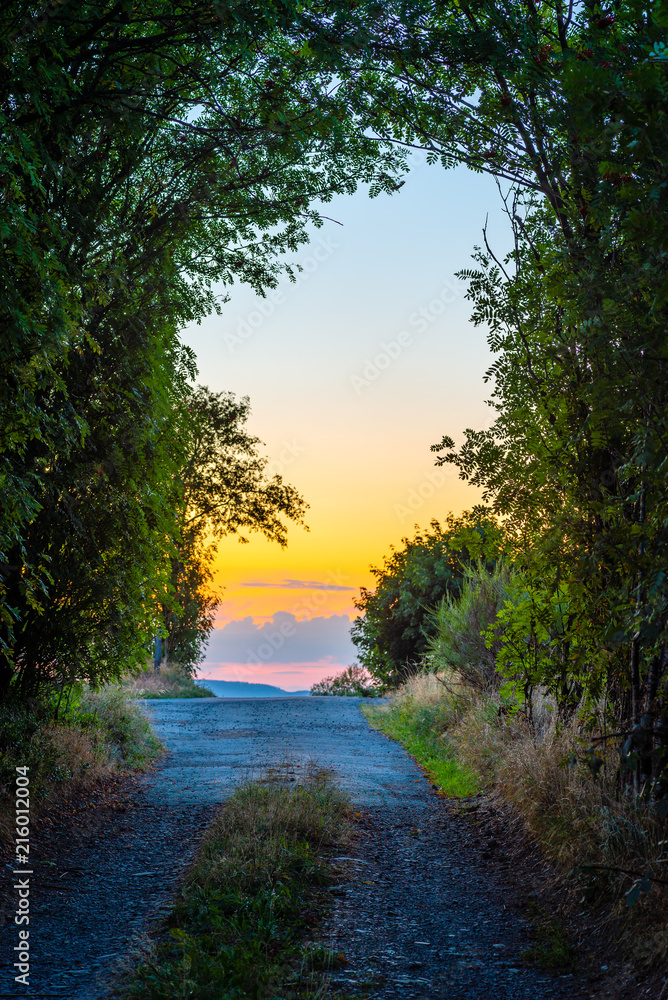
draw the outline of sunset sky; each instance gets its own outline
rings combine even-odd
[[[429,448],[447,432],[460,441],[464,428],[489,426],[492,416],[483,377],[490,362],[484,331],[471,326],[464,285],[453,274],[470,266],[473,246],[480,243],[487,215],[489,241],[502,254],[509,246],[509,234],[494,181],[461,168],[447,172],[418,161],[398,194],[369,199],[364,190],[349,198],[338,198],[325,209],[332,218],[294,258],[304,269],[296,285],[286,279],[264,300],[244,286],[234,286],[223,313],[187,330],[183,338],[197,351],[201,384],[251,397],[250,431],[265,441],[271,469],[298,488],[309,504],[308,531],[291,526],[286,550],[254,534],[248,546],[226,538],[219,548],[218,571],[225,593],[200,676],[220,679],[258,681],[297,691],[353,662],[356,653],[348,634],[358,588],[373,583],[368,566],[381,563],[390,546],[429,521],[472,506],[478,495],[451,471],[435,469]]]

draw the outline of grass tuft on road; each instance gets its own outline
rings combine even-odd
[[[326,887],[337,880],[327,857],[328,849],[342,846],[349,836],[348,803],[327,772],[312,766],[298,783],[291,783],[291,772],[282,767],[240,787],[222,807],[208,834],[148,959],[139,966],[122,996],[130,1000],[264,1000],[315,1000],[326,995],[326,972],[338,960],[330,951],[307,942],[310,926],[317,925],[326,897]]]

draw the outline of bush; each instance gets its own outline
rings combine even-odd
[[[328,677],[314,684],[311,689],[311,695],[322,696],[376,697],[380,694],[380,688],[377,681],[369,674],[365,668],[357,664],[352,664],[348,668],[338,675]]]
[[[499,679],[496,669],[496,659],[500,642],[496,641],[488,648],[484,634],[496,620],[498,613],[508,599],[509,569],[500,561],[491,572],[483,566],[465,569],[461,595],[458,600],[450,594],[445,596],[431,616],[432,635],[428,643],[427,664],[437,672],[449,669],[457,672],[462,680],[479,692],[499,687]]]
[[[121,686],[112,686],[97,692],[87,689],[83,692],[72,719],[74,727],[79,721],[94,739],[98,752],[102,754],[110,764],[119,768],[128,767],[140,767],[155,757],[162,745],[154,734],[148,718]]]
[[[87,688],[76,691],[58,721],[54,721],[54,706],[48,703],[12,704],[0,707],[0,837],[6,835],[17,765],[29,766],[31,801],[31,808],[38,812],[41,805],[54,795],[67,794],[109,772],[145,766],[157,756],[163,746],[152,731],[147,717],[119,686],[114,686],[97,692]]]
[[[500,553],[503,541],[501,529],[480,507],[456,517],[449,514],[444,525],[433,519],[428,530],[418,531],[412,539],[402,538],[402,548],[392,548],[382,567],[370,567],[377,584],[374,591],[363,588],[355,605],[363,614],[352,623],[351,636],[359,651],[360,662],[385,686],[396,687],[409,676],[428,649],[428,640],[434,629],[431,613],[444,597],[460,595],[466,567],[474,560],[485,559],[492,565]]]

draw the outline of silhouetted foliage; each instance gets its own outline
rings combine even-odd
[[[378,683],[368,672],[365,668],[356,663],[351,665],[339,674],[327,677],[312,685],[310,694],[316,696],[376,697],[379,693]]]
[[[202,0],[99,0],[72,0],[43,9],[15,0],[0,9],[0,113],[2,186],[0,224],[5,244],[0,266],[0,328],[2,332],[0,462],[0,695],[25,697],[46,685],[61,685],[79,676],[102,682],[139,662],[173,590],[169,562],[179,532],[174,486],[178,470],[163,433],[194,375],[193,357],[178,344],[178,329],[218,307],[212,283],[248,282],[258,293],[275,284],[284,265],[277,258],[307,240],[309,224],[321,225],[320,213],[310,208],[367,180],[373,191],[385,190],[397,156],[381,154],[376,143],[353,126],[346,89],[329,86],[331,58],[323,48],[317,60],[308,45],[309,31],[297,3],[268,5],[247,0],[231,6]]]
[[[240,542],[247,542],[244,532],[258,532],[283,546],[287,544],[287,520],[302,525],[307,505],[294,487],[283,482],[281,475],[268,476],[264,473],[269,460],[258,452],[262,442],[247,432],[245,425],[251,412],[248,397],[236,399],[233,393],[216,393],[201,385],[186,397],[177,410],[171,431],[176,452],[177,482],[175,504],[178,528],[171,564],[171,602],[163,608],[163,623],[166,634],[166,657],[169,662],[178,663],[185,673],[192,673],[196,664],[202,660],[220,596],[210,588],[213,577],[211,566],[215,557],[217,540],[229,534],[237,535]]]
[[[413,539],[404,538],[402,548],[391,550],[382,567],[370,568],[377,582],[375,591],[362,588],[360,598],[355,602],[362,615],[353,624],[351,635],[359,650],[361,663],[383,686],[392,686],[401,682],[428,651],[430,638],[436,631],[432,611],[447,596],[454,598],[460,595],[465,571],[470,562],[483,555],[493,560],[496,556],[501,540],[498,526],[478,508],[457,518],[449,514],[443,527],[434,519],[427,531],[418,530]]]

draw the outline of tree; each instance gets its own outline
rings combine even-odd
[[[362,587],[360,597],[355,603],[362,616],[356,619],[351,630],[352,639],[358,647],[361,665],[386,687],[392,687],[404,680],[429,649],[436,627],[432,612],[445,597],[459,597],[466,568],[472,559],[483,557],[490,560],[495,559],[502,542],[498,527],[479,507],[458,517],[448,516],[443,527],[434,519],[427,531],[417,531],[413,539],[404,538],[400,549],[392,548],[382,567],[372,567],[371,571],[377,581],[374,592]]]
[[[568,702],[580,685],[594,704],[605,687],[622,726],[649,728],[660,745],[665,716],[668,609],[665,575],[666,515],[665,335],[668,282],[666,259],[665,117],[667,76],[665,5],[624,0],[608,8],[590,0],[575,6],[556,2],[464,0],[455,4],[388,4],[381,10],[360,6],[350,18],[366,31],[365,58],[350,55],[348,81],[362,126],[385,139],[426,150],[434,162],[465,163],[509,183],[514,191],[508,199],[517,245],[508,262],[494,261],[489,248],[479,256],[480,272],[468,274],[478,320],[492,323],[491,343],[500,355],[492,370],[498,419],[490,432],[468,431],[464,447],[454,452],[452,438],[444,437],[442,459],[457,463],[463,476],[485,487],[489,500],[522,536],[535,604],[560,623],[544,631],[538,670]]]
[[[268,477],[265,472],[268,460],[258,452],[262,442],[245,429],[251,408],[249,398],[236,399],[233,393],[215,393],[201,385],[185,398],[176,412],[174,427],[170,431],[176,444],[178,496],[175,501],[178,529],[171,565],[172,606],[165,605],[163,611],[167,642],[167,659],[179,663],[183,670],[191,671],[201,659],[213,621],[212,614],[220,599],[208,589],[212,579],[211,564],[216,554],[216,541],[227,535],[237,535],[241,543],[249,541],[243,532],[258,532],[282,546],[287,544],[287,520],[303,526],[307,505],[294,487],[283,482],[280,475]]]
[[[345,92],[330,86],[327,69],[309,50],[298,5],[246,3],[216,6],[202,0],[72,1],[35,17],[34,6],[15,0],[0,12],[2,168],[0,226],[7,242],[0,267],[0,320],[2,333],[0,472],[4,500],[0,517],[0,692],[6,694],[20,674],[22,692],[77,672],[103,680],[119,670],[123,655],[131,662],[164,588],[157,555],[171,536],[168,484],[174,471],[159,439],[192,361],[178,345],[178,329],[214,308],[213,282],[247,281],[260,292],[277,282],[279,255],[307,239],[307,226],[322,220],[309,206],[366,180],[385,188],[376,144],[350,126]],[[72,622],[57,635],[56,618],[66,609]],[[112,659],[97,656],[99,644],[114,648]],[[53,637],[42,639],[45,622],[53,622]],[[98,565],[95,587],[88,577]]]

